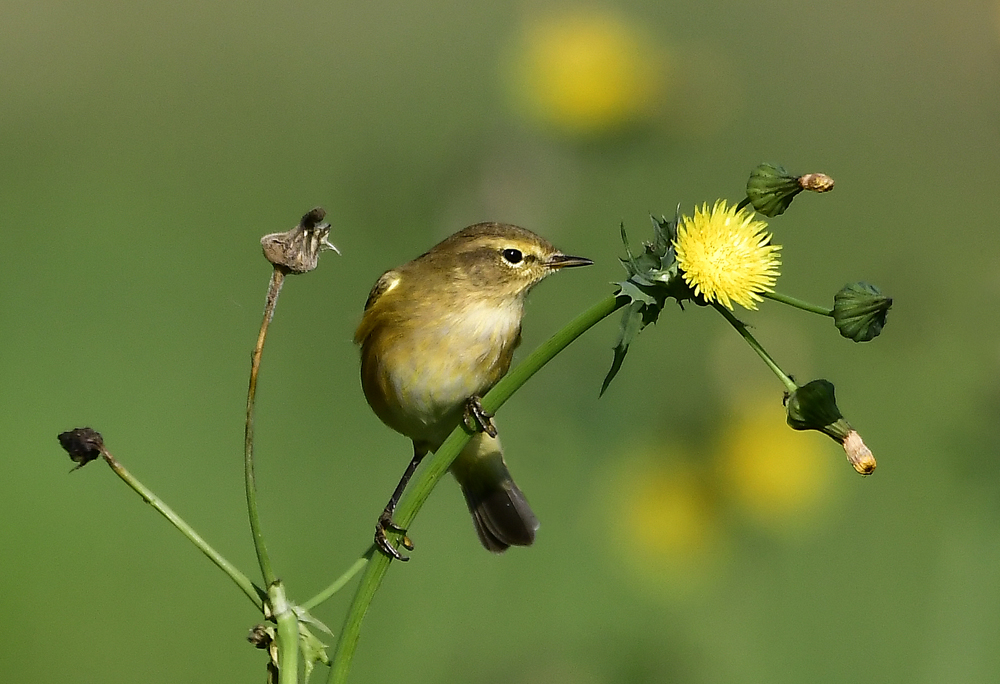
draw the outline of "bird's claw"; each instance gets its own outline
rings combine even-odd
[[[392,545],[387,536],[386,532],[390,531],[402,534],[400,544],[410,552],[415,548],[412,542],[406,534],[407,531],[393,523],[390,516],[383,514],[378,520],[375,527],[374,542],[379,551],[388,556],[400,561],[408,561],[409,557],[402,554]]]
[[[485,411],[482,405],[480,396],[472,396],[466,401],[465,410],[463,418],[465,424],[470,430],[484,432],[492,438],[496,438],[498,433],[497,429],[491,420],[494,415]]]

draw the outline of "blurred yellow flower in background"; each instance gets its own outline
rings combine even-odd
[[[635,489],[629,503],[628,516],[639,535],[638,545],[656,556],[662,555],[677,559],[689,559],[703,554],[713,535],[712,507],[708,497],[694,472],[686,468],[672,468],[646,473],[633,484]]]
[[[652,117],[662,96],[666,62],[664,52],[657,47],[657,43],[619,15],[608,10],[576,9],[529,18],[513,49],[510,67],[511,84],[517,97],[531,116],[562,131],[577,134],[592,134],[613,131]]]
[[[709,302],[719,302],[731,310],[733,301],[748,309],[757,309],[755,301],[762,301],[759,292],[771,292],[779,272],[780,261],[779,254],[780,246],[771,244],[771,235],[765,231],[767,223],[755,220],[752,212],[727,206],[726,200],[718,200],[710,211],[707,204],[695,209],[694,217],[682,216],[675,244],[678,264],[688,285]]]
[[[615,553],[630,560],[628,567],[639,574],[646,583],[676,591],[684,591],[701,585],[713,574],[722,539],[716,499],[711,484],[705,480],[704,473],[688,459],[671,453],[669,446],[665,449],[643,450],[616,462],[613,472],[599,479],[605,483],[609,482],[604,516],[609,524]]]
[[[779,403],[761,401],[747,408],[725,431],[718,454],[718,463],[722,480],[729,496],[757,522],[772,528],[797,528],[809,521],[822,504],[830,488],[835,462],[823,449],[825,443],[789,429],[784,420],[784,413]]]
[[[704,589],[718,579],[731,561],[732,541],[742,533],[739,519],[773,533],[801,532],[814,526],[831,490],[837,461],[824,451],[825,443],[788,429],[780,402],[753,399],[739,407],[722,427],[720,439],[690,453],[672,442],[634,449],[596,477],[604,503],[600,512],[610,539],[609,549],[615,558],[627,561],[615,564],[639,580],[635,588],[640,591],[652,589],[670,599]]]

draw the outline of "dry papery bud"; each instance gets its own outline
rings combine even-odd
[[[327,213],[320,207],[316,207],[304,215],[296,227],[288,231],[265,235],[261,240],[264,257],[276,267],[293,274],[306,273],[316,268],[321,250],[333,250],[339,254],[339,250],[328,240],[331,226],[323,221]]]

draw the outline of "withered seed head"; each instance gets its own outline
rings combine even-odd
[[[333,250],[339,254],[339,250],[328,240],[331,226],[323,221],[327,212],[322,208],[316,207],[304,215],[296,227],[288,231],[265,235],[261,240],[264,255],[275,267],[294,274],[306,273],[316,268],[320,252],[326,249]]]
[[[89,427],[83,427],[59,434],[58,439],[62,447],[79,468],[100,457],[104,446],[101,434]]]

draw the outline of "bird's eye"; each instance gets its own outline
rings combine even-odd
[[[521,251],[513,248],[509,248],[502,250],[502,256],[509,264],[519,264],[523,259],[523,255]]]

